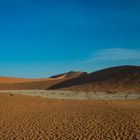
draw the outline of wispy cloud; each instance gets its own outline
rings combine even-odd
[[[102,49],[97,51],[93,53],[91,57],[88,61],[88,62],[107,61],[116,61],[125,60],[129,60],[140,59],[140,49],[134,49],[118,48],[110,48],[108,49]]]

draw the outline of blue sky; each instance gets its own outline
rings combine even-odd
[[[3,76],[32,77],[47,77],[51,75],[61,73],[72,70],[77,70],[90,72],[107,67],[121,65],[140,65],[140,1],[138,0],[72,0],[5,0],[1,0],[0,3],[0,75]]]

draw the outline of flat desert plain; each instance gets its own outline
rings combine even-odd
[[[38,97],[32,97],[23,95],[9,94],[0,93],[0,139],[3,140],[140,140],[140,99],[134,100],[67,100],[49,99]]]

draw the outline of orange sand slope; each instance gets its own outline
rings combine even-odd
[[[0,77],[0,90],[19,90],[17,89],[21,90],[22,88],[22,90],[33,89],[47,89],[52,86],[56,84],[64,81],[67,80],[78,77],[82,77],[82,76],[87,74],[84,72],[77,72],[71,71],[73,72],[70,72],[59,75],[48,78],[32,79],[17,78],[7,77]]]
[[[27,79],[21,78],[7,77],[0,77],[0,83],[13,83],[26,82],[34,81],[36,79]]]
[[[38,82],[50,80],[49,78],[41,78],[35,79],[27,78],[23,78],[9,77],[5,77],[1,76],[0,79],[0,84],[14,84],[19,83],[17,84],[24,83],[22,84],[31,82],[35,83],[33,82]]]
[[[53,100],[45,99],[37,97],[29,97],[17,95],[4,94],[0,94],[0,139],[9,140],[13,139],[18,140],[22,139],[27,140],[31,139],[32,140],[86,140],[115,140],[119,139],[128,140],[140,140],[140,100],[136,100],[108,101],[93,101],[63,100]]]
[[[83,76],[87,74],[86,72],[80,72],[73,71],[59,75],[53,76],[49,78],[45,78],[35,79],[22,78],[10,77],[5,77],[1,76],[0,79],[0,83],[21,83],[30,82],[40,81],[44,81],[48,80],[46,81],[52,80],[65,79],[69,79],[78,77]]]

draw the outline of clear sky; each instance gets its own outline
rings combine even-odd
[[[121,65],[140,65],[140,0],[0,0],[0,75],[3,76],[32,77],[47,77],[51,75],[61,73],[72,70],[77,70],[90,72],[107,67]]]

